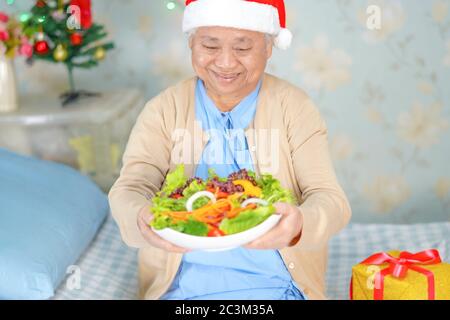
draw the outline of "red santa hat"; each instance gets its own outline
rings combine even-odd
[[[275,36],[274,45],[281,49],[286,49],[290,47],[292,40],[292,33],[286,27],[286,14],[284,0],[187,0],[183,21],[183,32],[187,33],[199,27],[206,26],[214,26],[231,27],[241,29],[261,32]]]

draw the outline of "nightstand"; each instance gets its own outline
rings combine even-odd
[[[122,89],[111,92],[104,92],[98,97],[82,98],[76,102],[63,108],[57,96],[41,95],[28,95],[19,97],[19,110],[9,113],[0,113],[0,146],[19,153],[66,164],[75,168],[81,172],[90,176],[106,193],[120,174],[121,158],[133,126],[145,103],[143,96],[137,89]]]

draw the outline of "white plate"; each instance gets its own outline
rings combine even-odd
[[[182,233],[169,228],[167,228],[160,230],[156,230],[152,227],[153,231],[166,240],[178,246],[193,250],[214,251],[219,251],[230,250],[246,244],[254,240],[263,235],[275,226],[282,216],[278,214],[273,214],[262,223],[248,230],[235,234],[219,237],[208,237],[194,236]]]

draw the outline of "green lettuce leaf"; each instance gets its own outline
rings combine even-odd
[[[186,205],[187,199],[183,198],[177,199],[166,197],[161,195],[157,195],[152,198],[152,205],[151,210],[153,214],[158,214],[163,212],[174,211],[185,211],[186,209]]]
[[[170,226],[170,228],[183,233],[196,236],[207,236],[208,232],[208,229],[207,224],[193,219],[191,216],[187,221],[180,221],[175,224]]]
[[[247,170],[247,172],[248,176],[253,178],[253,179],[257,180],[257,177],[255,172],[251,170]]]
[[[240,213],[237,217],[231,219],[225,218],[219,226],[219,229],[228,234],[233,234],[245,231],[258,225],[267,219],[271,215],[275,212],[275,208],[271,205],[267,206],[261,206],[253,210],[244,211]]]
[[[181,221],[174,223],[172,219],[168,215],[161,214],[154,217],[150,224],[152,226],[157,230],[160,230],[166,228],[170,228],[179,232],[192,235],[199,236],[207,236],[208,228],[206,224],[202,222],[195,220],[191,217],[186,221]]]
[[[206,183],[204,182],[200,183],[196,180],[193,180],[183,191],[182,193],[184,197],[188,198],[200,191],[204,191],[206,188]]]
[[[161,191],[167,195],[171,194],[172,192],[181,187],[185,184],[188,179],[185,175],[184,165],[182,164],[181,164],[177,166],[175,170],[167,174],[164,186]]]
[[[170,227],[172,223],[172,219],[169,216],[165,215],[157,214],[159,215],[155,215],[153,219],[150,223],[150,226],[154,227],[157,230],[162,230],[162,229]]]
[[[276,202],[284,202],[292,204],[296,204],[296,199],[291,191],[282,187],[280,181],[275,178],[269,174],[262,174],[256,181],[258,185],[262,190],[262,194],[261,198],[269,202],[270,205]]]

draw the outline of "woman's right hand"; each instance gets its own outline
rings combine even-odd
[[[151,245],[169,252],[180,253],[185,253],[191,250],[184,248],[175,245],[163,239],[154,232],[151,228],[149,224],[153,218],[153,216],[150,211],[150,206],[146,206],[142,208],[138,215],[138,226],[142,235],[147,241]]]

